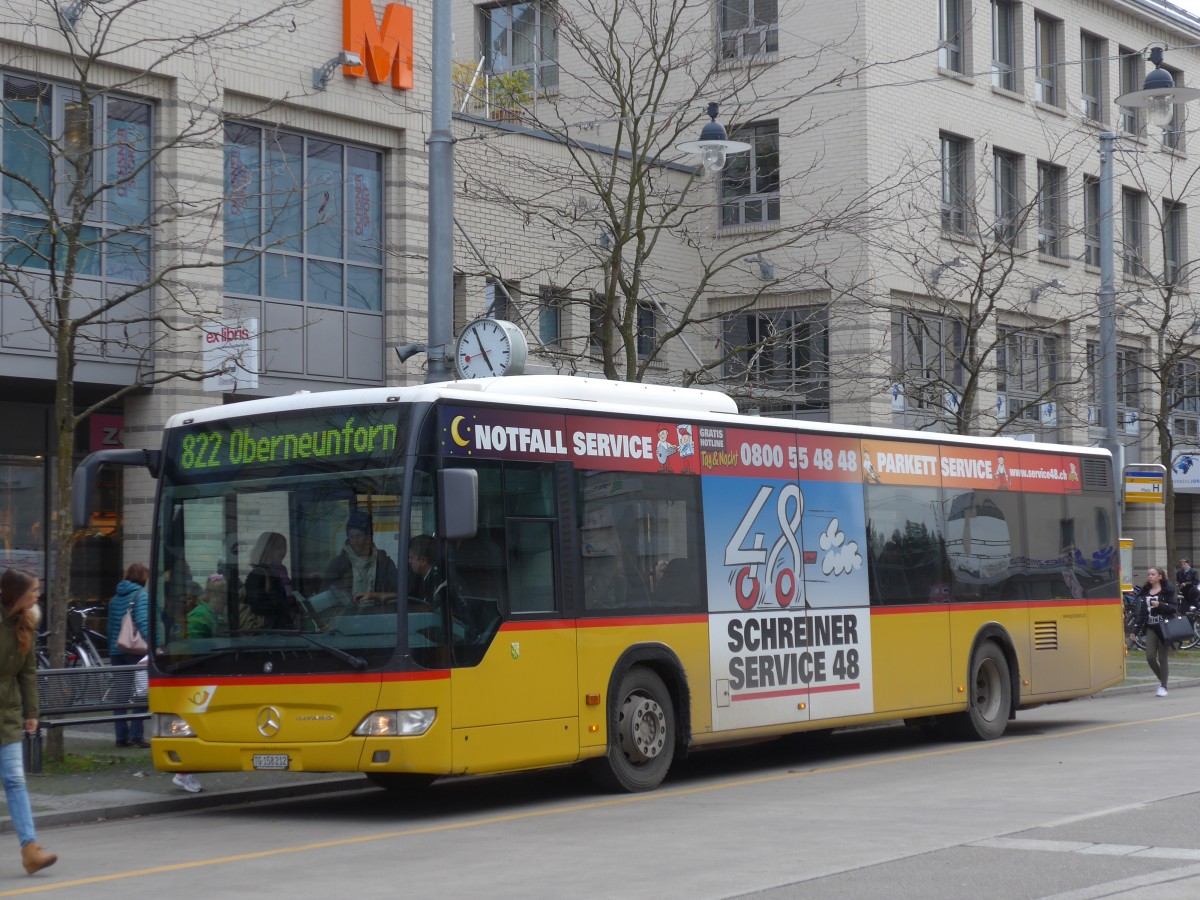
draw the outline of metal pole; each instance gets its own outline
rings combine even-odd
[[[1115,540],[1121,537],[1123,457],[1118,428],[1118,411],[1116,307],[1114,279],[1113,168],[1116,134],[1103,131],[1099,136],[1101,165],[1098,193],[1098,223],[1100,266],[1101,270],[1098,300],[1100,320],[1099,326],[1101,386],[1101,413],[1105,427],[1105,445],[1113,455],[1113,473],[1116,502]]]
[[[432,26],[432,97],[431,131],[427,140],[429,164],[428,245],[428,365],[426,382],[446,381],[452,378],[448,357],[453,334],[453,139],[451,129],[452,92],[451,77],[452,34],[450,0],[434,0]]]

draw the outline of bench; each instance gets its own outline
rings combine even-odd
[[[135,699],[136,674],[146,669],[137,665],[80,667],[56,669],[39,669],[37,673],[40,714],[38,733],[27,736],[25,743],[25,769],[35,775],[42,772],[42,730],[77,725],[103,724],[149,718],[148,699],[145,693]]]

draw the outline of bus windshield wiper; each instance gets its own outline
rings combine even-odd
[[[365,669],[369,665],[365,659],[322,641],[310,634],[294,629],[257,629],[252,633],[256,634],[281,635],[299,637],[320,648],[336,658],[346,663],[355,669]]]
[[[278,651],[285,648],[270,644],[246,644],[224,648],[211,652],[198,654],[163,668],[165,674],[175,674],[216,658],[244,652]],[[323,642],[306,633],[290,630],[273,630],[259,629],[254,634],[266,634],[296,636],[303,638],[356,669],[364,669],[369,665],[365,659]]]

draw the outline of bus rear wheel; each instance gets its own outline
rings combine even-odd
[[[640,792],[654,789],[663,781],[671,765],[676,737],[676,718],[670,694],[661,678],[648,668],[635,667],[623,676],[610,709],[608,749],[605,758],[596,761],[592,768],[593,775],[606,789]]]
[[[959,719],[959,733],[967,739],[989,740],[1001,737],[1006,729],[1012,705],[1012,688],[1009,665],[1001,648],[993,641],[986,641],[979,646],[972,655],[967,684],[968,694],[968,709]]]

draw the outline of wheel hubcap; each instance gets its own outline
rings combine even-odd
[[[659,756],[664,749],[666,737],[666,724],[664,711],[660,705],[650,697],[639,695],[630,695],[622,706],[620,737],[622,750],[631,761],[640,763],[651,760]]]
[[[994,662],[988,658],[981,662],[976,674],[974,705],[981,716],[988,721],[992,720],[997,716],[1001,692],[1000,687],[999,672]]]

